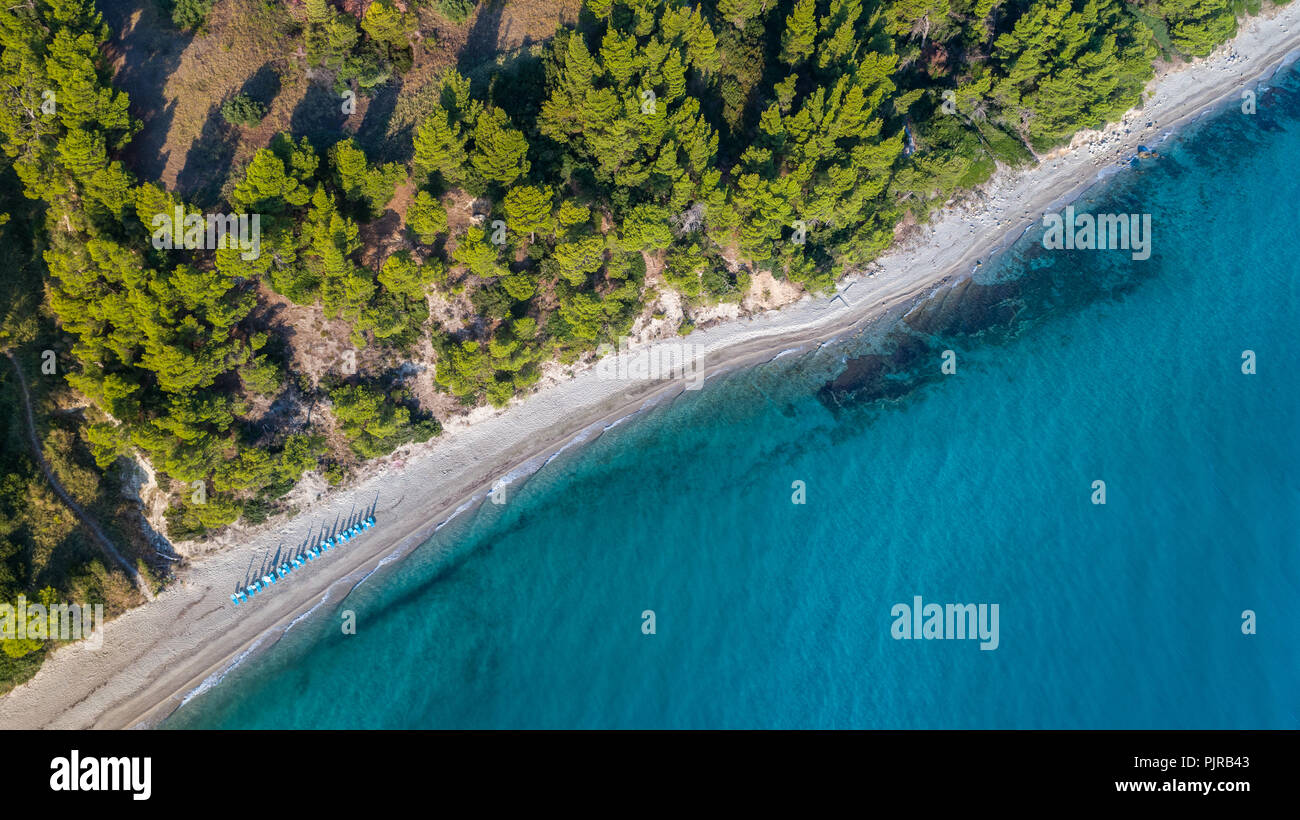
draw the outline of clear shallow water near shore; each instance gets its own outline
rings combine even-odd
[[[969,283],[941,293],[903,320],[884,323],[865,334],[729,375],[611,429],[590,445],[565,452],[510,494],[506,506],[486,505],[353,592],[343,604],[297,625],[275,648],[242,665],[167,721],[173,727],[644,727],[1211,728],[1300,726],[1300,245],[1300,83],[1289,69],[1249,117],[1233,108],[1158,149],[1163,157],[1111,178],[1077,205],[1083,211],[1152,214],[1155,236],[1151,260],[1136,263],[1120,251],[1044,252],[1036,229]],[[982,652],[974,640],[893,641],[891,607],[919,596],[934,603],[997,603],[1001,645]],[[938,374],[944,349],[958,352],[957,375]],[[356,612],[357,634],[342,635],[341,609]],[[1257,353],[1259,374],[1241,374],[1244,349]],[[1259,634],[1243,636],[1241,613],[1256,612]],[[1107,483],[1107,504],[1089,502],[1096,478]],[[657,635],[641,634],[641,613],[655,611]],[[807,504],[790,503],[795,480],[806,482]]]

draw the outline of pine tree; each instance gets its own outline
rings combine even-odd
[[[396,185],[406,177],[405,168],[397,162],[375,167],[370,166],[364,153],[356,145],[354,139],[348,138],[337,143],[330,149],[330,158],[336,174],[336,180],[348,200],[366,202],[372,215],[378,215],[394,195]]]
[[[570,242],[562,243],[556,246],[553,257],[563,278],[573,287],[581,287],[585,285],[589,276],[599,270],[604,263],[605,241],[601,236],[591,236]]]
[[[535,240],[537,232],[549,233],[553,223],[551,214],[553,193],[550,187],[523,186],[512,188],[506,195],[504,203],[507,226],[518,235],[529,234],[531,240]]]
[[[307,22],[314,25],[319,25],[331,20],[335,13],[327,0],[305,0],[305,9]]]
[[[481,228],[476,226],[468,229],[466,233],[460,240],[453,254],[453,259],[459,263],[465,265],[473,273],[484,278],[490,278],[499,274],[501,269],[498,263],[499,249],[486,241],[486,232]]]
[[[781,60],[792,67],[803,62],[813,53],[817,29],[815,14],[815,0],[798,0],[786,21],[786,28],[783,34],[781,44]]]
[[[407,47],[411,33],[415,30],[416,22],[413,15],[400,13],[389,0],[376,0],[367,8],[360,26],[370,38],[391,48],[399,49]]]
[[[952,11],[949,0],[894,0],[888,6],[886,12],[887,28],[896,38],[916,40],[923,43],[932,40],[945,40],[955,30],[949,18]]]
[[[448,184],[457,185],[463,181],[467,155],[465,147],[466,141],[459,123],[453,121],[449,113],[439,104],[424,121],[418,130],[414,139],[414,165],[418,173],[426,174],[439,173]]]
[[[1174,47],[1183,53],[1192,56],[1206,56],[1219,44],[1231,38],[1236,32],[1236,17],[1233,6],[1228,0],[1159,0],[1156,5],[1159,14],[1168,24],[1170,39]]]
[[[426,282],[420,265],[414,261],[408,251],[400,251],[389,256],[385,261],[378,276],[378,280],[383,287],[391,292],[412,300],[424,299]]]
[[[611,26],[606,32],[602,41],[599,57],[603,69],[611,76],[618,87],[626,87],[639,69],[640,63],[637,53],[637,43],[635,38],[623,35]]]
[[[345,195],[350,199],[359,200],[366,185],[369,168],[366,156],[357,146],[353,138],[347,138],[333,145],[329,152],[330,161],[334,168],[337,182]]]
[[[474,131],[474,144],[470,159],[472,165],[478,174],[485,182],[509,185],[528,173],[531,166],[527,159],[528,144],[522,132],[512,127],[506,113],[499,108],[491,107],[479,115]]]
[[[245,172],[245,179],[237,184],[231,195],[231,203],[242,212],[280,214],[290,207],[301,207],[310,200],[311,194],[309,189],[287,173],[284,162],[269,148],[263,148],[256,153]]]
[[[748,22],[766,11],[768,0],[718,0],[717,10],[720,17],[730,23],[738,29],[744,29]]]
[[[382,394],[366,385],[343,385],[330,393],[333,413],[354,451],[363,458],[372,458],[386,453],[398,445],[414,438],[417,431],[411,425],[410,412],[406,407],[386,402]]]
[[[426,191],[420,191],[409,207],[406,216],[406,223],[424,244],[433,244],[438,234],[446,234],[448,230],[447,212],[442,204]]]
[[[667,248],[671,243],[673,238],[669,221],[669,212],[664,208],[643,203],[630,210],[621,227],[620,236],[622,247],[627,250],[654,250]]]
[[[591,212],[590,208],[578,205],[567,199],[562,201],[556,213],[556,220],[559,226],[563,231],[567,232],[589,221],[591,217]]]
[[[1144,86],[1154,73],[1151,62],[1157,53],[1151,30],[1130,15],[1119,0],[1039,0],[1017,19],[1013,28],[996,39],[993,51],[995,66],[1002,77],[995,87],[994,100],[1006,107],[1021,107],[1027,111],[1026,135],[1040,150],[1062,142],[1080,128],[1094,128],[1116,118],[1138,103]]]

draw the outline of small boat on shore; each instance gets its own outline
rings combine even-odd
[[[322,539],[316,547],[309,547],[285,561],[242,590],[237,590],[231,597],[232,603],[237,606],[281,579],[287,578],[295,569],[305,566],[307,562],[313,561],[332,548],[344,544],[375,526],[375,516],[367,516],[351,526],[331,536]]]

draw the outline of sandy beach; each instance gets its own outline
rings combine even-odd
[[[191,695],[217,683],[230,668],[273,644],[291,624],[313,610],[329,611],[369,574],[423,544],[442,523],[482,502],[494,482],[526,476],[566,444],[593,440],[611,423],[683,391],[685,381],[608,381],[590,367],[572,378],[546,387],[502,411],[482,410],[449,423],[441,436],[425,445],[409,446],[373,464],[350,486],[320,495],[292,519],[253,528],[236,528],[190,555],[187,567],[155,600],[108,623],[98,652],[74,644],[55,651],[34,679],[0,698],[0,728],[130,728],[155,726]],[[1036,168],[1001,173],[963,203],[881,258],[870,272],[845,279],[834,299],[807,297],[784,308],[697,331],[685,340],[704,350],[701,371],[706,376],[768,360],[785,351],[808,348],[857,329],[886,312],[906,306],[970,271],[1047,212],[1061,208],[1110,168],[1126,163],[1142,144],[1155,147],[1163,137],[1219,104],[1231,105],[1300,47],[1299,3],[1244,23],[1237,37],[1205,59],[1158,76],[1148,88],[1145,105],[1103,131],[1080,133],[1068,148],[1049,153]],[[319,540],[321,533],[363,512],[373,512],[379,525],[353,543],[330,552],[246,604],[234,607],[229,594],[278,553],[280,560]]]

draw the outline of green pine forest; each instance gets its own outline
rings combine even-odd
[[[957,194],[987,180],[999,167],[1019,166],[1138,105],[1157,64],[1202,56],[1235,34],[1239,18],[1261,11],[1258,0],[586,0],[574,24],[469,78],[452,67],[436,77],[398,158],[371,156],[346,132],[328,140],[283,132],[230,172],[216,211],[260,215],[261,254],[246,261],[237,250],[159,250],[150,242],[154,214],[212,212],[133,172],[123,153],[141,129],[105,55],[110,32],[93,0],[14,0],[0,14],[0,198],[5,274],[0,282],[0,346],[16,354],[34,390],[46,457],[89,498],[154,584],[168,573],[126,522],[140,517],[122,497],[129,461],[145,465],[168,496],[164,534],[173,542],[206,538],[239,520],[255,524],[290,509],[286,497],[310,470],[336,484],[367,460],[440,434],[440,421],[404,385],[401,366],[345,368],[311,379],[291,368],[292,333],[266,319],[268,296],[321,310],[365,361],[432,366],[438,389],[460,406],[504,405],[539,382],[545,362],[576,363],[627,332],[671,288],[687,307],[679,333],[690,332],[692,309],[743,299],[758,272],[821,293],[883,253],[902,223],[926,223]],[[4,475],[0,482],[0,602],[56,594],[110,602],[114,612],[137,602],[131,584],[84,539],[46,488],[32,460],[10,369],[5,371]],[[420,3],[451,20],[475,14],[472,0],[374,0],[357,17],[323,0],[292,1],[276,12],[318,75],[363,99],[402,77],[418,59]],[[362,238],[402,192],[401,247],[375,255]],[[476,318],[462,327],[445,328],[430,311],[431,295],[468,299]],[[41,648],[5,646],[0,685],[29,676]],[[178,33],[202,28],[212,0],[178,0],[169,13]],[[227,123],[256,125],[267,109],[241,97],[224,106]],[[311,409],[287,422],[269,409],[289,401]],[[56,351],[58,379],[39,375],[44,350]],[[454,218],[475,202],[475,219]]]

